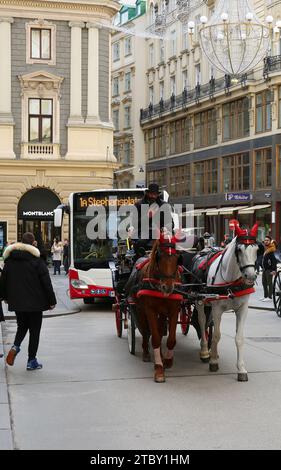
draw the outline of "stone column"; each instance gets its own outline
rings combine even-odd
[[[16,158],[13,149],[13,129],[14,123],[11,110],[11,35],[11,24],[14,22],[13,18],[7,17],[0,17],[0,158],[6,159],[9,158]]]
[[[69,124],[76,124],[83,122],[82,115],[82,31],[81,31],[85,24],[84,22],[70,22],[69,25],[71,28],[71,66],[70,89],[70,113]]]
[[[0,115],[6,115],[11,118],[11,25],[13,22],[13,18],[4,17],[0,17],[0,73],[1,77],[0,84]]]
[[[88,86],[87,109],[87,116],[86,123],[95,123],[100,122],[99,111],[99,29],[95,24],[91,23],[87,23],[86,25],[88,29]]]

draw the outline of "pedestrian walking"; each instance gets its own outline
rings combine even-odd
[[[42,368],[42,364],[38,363],[36,355],[38,350],[41,327],[42,323],[43,311],[55,308],[56,303],[56,299],[51,282],[48,269],[46,265],[40,256],[39,250],[33,245],[35,240],[33,233],[27,232],[22,236],[22,243],[16,243],[6,248],[4,255],[4,266],[0,281],[0,298],[4,299],[8,304],[8,309],[15,312],[17,321],[17,329],[14,343],[7,356],[6,361],[9,366],[13,365],[16,357],[20,350],[20,346],[29,330],[29,337],[27,370],[34,370]]]
[[[257,241],[258,248],[256,264],[256,271],[258,275],[261,269],[262,272],[262,263],[264,251],[265,251],[264,246],[260,241]]]
[[[264,241],[264,252],[262,260],[262,270],[263,268],[262,277],[262,282],[264,293],[264,297],[259,300],[267,302],[272,300],[272,278],[276,273],[277,265],[277,261],[275,257],[276,245],[272,239],[268,234]]]
[[[57,236],[54,240],[51,250],[53,262],[54,270],[54,274],[55,276],[58,271],[59,276],[60,274],[60,270],[62,259],[63,247],[61,242],[60,242],[58,237]]]
[[[64,240],[63,251],[63,263],[66,276],[68,274],[69,266],[69,243],[67,239]]]

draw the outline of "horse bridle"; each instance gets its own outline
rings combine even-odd
[[[246,235],[248,236],[243,236],[237,237],[236,242],[235,250],[235,254],[238,266],[241,273],[248,268],[255,268],[255,264],[249,264],[244,266],[240,266],[240,263],[238,253],[238,249],[239,251],[238,245],[244,244],[246,247],[250,245],[255,245],[256,243],[256,238],[251,236]],[[213,277],[212,278],[212,284],[214,284],[216,276],[219,270],[221,275],[222,279],[224,279],[222,272],[222,263],[226,250],[224,250],[221,257],[216,269],[216,271]]]
[[[171,253],[167,253],[162,249],[171,248],[174,252],[175,250],[175,243],[165,242],[158,247],[156,257],[156,263],[158,270],[159,274],[154,274],[155,279],[160,280],[158,281],[165,280],[176,280],[176,276],[178,272],[178,267],[176,267],[176,270],[170,275],[165,274],[161,272],[158,261],[160,256],[161,252],[170,257],[174,257],[178,256],[178,252]]]
[[[237,237],[236,243],[235,254],[239,268],[241,272],[241,273],[248,268],[255,268],[255,264],[250,264],[240,267],[239,259],[238,254],[238,245],[242,245],[241,244],[247,247],[247,246],[252,245],[256,245],[256,238],[251,236],[246,235],[244,236]]]

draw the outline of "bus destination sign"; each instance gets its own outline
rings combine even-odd
[[[108,197],[105,195],[101,197],[92,195],[90,196],[79,196],[77,200],[77,209],[80,210],[86,209],[91,206],[116,207],[127,206],[133,205],[139,200],[139,196],[118,197]]]

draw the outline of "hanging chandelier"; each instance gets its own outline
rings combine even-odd
[[[270,46],[273,17],[268,15],[264,23],[260,21],[250,3],[250,0],[219,0],[215,11],[210,20],[205,16],[200,17],[201,27],[199,32],[202,48],[209,62],[219,70],[225,74],[237,77],[253,69],[265,56]],[[189,33],[193,33],[194,24],[191,20],[189,24]],[[276,26],[274,30],[276,33]]]

